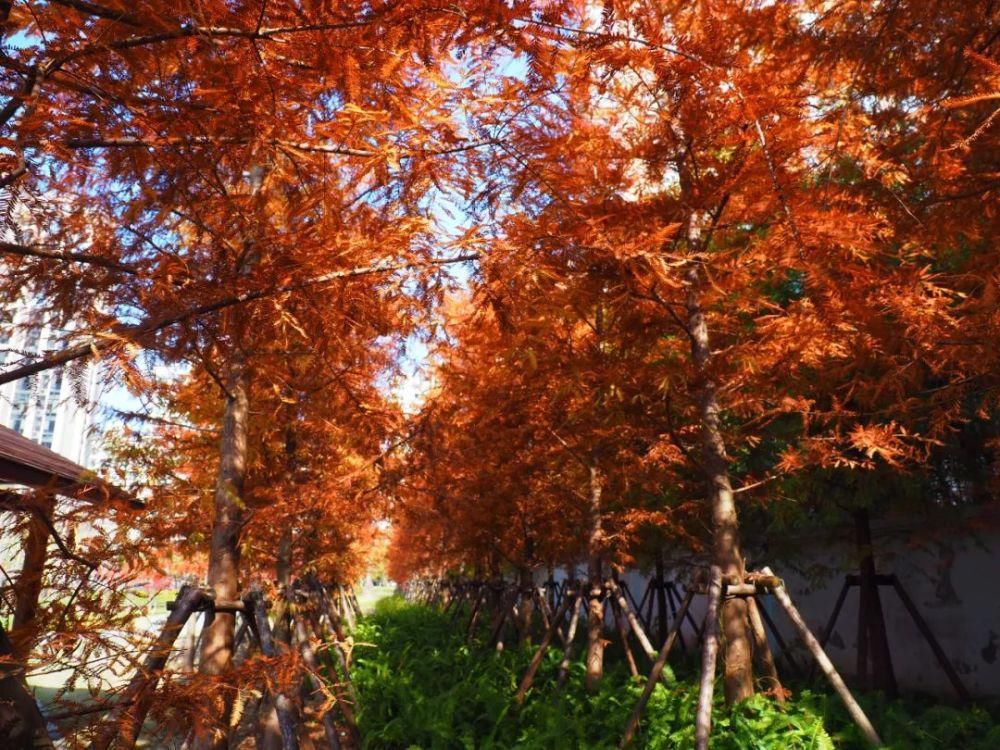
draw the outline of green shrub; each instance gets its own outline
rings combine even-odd
[[[555,686],[561,650],[552,648],[546,656],[523,707],[515,707],[511,698],[534,650],[509,649],[499,654],[479,645],[467,646],[461,628],[437,610],[390,597],[378,603],[374,614],[358,624],[354,679],[359,693],[359,721],[365,748],[440,750],[455,748],[549,750],[616,747],[645,680],[631,678],[613,649],[609,649],[605,678],[594,695],[583,690],[583,661],[575,661],[565,690],[558,691]],[[796,690],[795,698],[783,706],[760,694],[727,712],[717,689],[711,744],[712,750],[860,750],[866,746],[835,696],[809,690]],[[925,701],[889,702],[877,695],[864,697],[866,710],[892,750],[997,750],[1000,746],[1000,727],[993,716],[983,708],[960,710]],[[694,718],[697,699],[697,664],[693,659],[679,667],[682,677],[657,686],[647,708],[636,748],[683,750],[694,747]]]

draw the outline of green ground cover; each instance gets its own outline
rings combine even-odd
[[[434,750],[456,748],[495,748],[566,749],[615,747],[644,683],[630,678],[619,654],[609,649],[606,677],[599,691],[589,696],[582,687],[583,663],[577,660],[565,691],[556,691],[555,679],[561,652],[554,650],[547,655],[531,693],[518,711],[511,698],[533,652],[511,648],[499,655],[478,644],[467,646],[459,625],[437,610],[392,597],[380,601],[358,628],[354,677],[359,695],[359,717],[365,747]],[[717,702],[711,746],[714,750],[799,750],[860,749],[866,747],[834,695],[793,686],[796,696],[783,707],[760,695],[729,713]],[[865,695],[861,702],[892,750],[995,750],[1000,747],[1000,722],[996,711],[983,707],[956,709],[922,697],[890,702],[877,695]],[[697,691],[696,664],[681,662],[669,687],[658,685],[651,700],[636,748],[692,749]]]

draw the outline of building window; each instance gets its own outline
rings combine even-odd
[[[44,432],[43,433],[40,442],[45,448],[51,448],[54,440],[54,435],[56,427],[57,417],[54,410],[50,409],[47,415],[47,419]]]
[[[12,413],[12,429],[23,434],[30,400],[30,388],[28,378],[18,382],[14,398]]]

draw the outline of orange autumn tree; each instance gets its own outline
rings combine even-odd
[[[706,510],[713,529],[713,560],[731,581],[745,574],[734,493],[787,474],[818,465],[867,469],[883,461],[895,466],[924,457],[928,445],[956,418],[961,369],[946,374],[949,392],[940,406],[909,413],[944,369],[930,343],[953,326],[959,298],[944,275],[928,273],[927,260],[948,252],[954,238],[941,245],[924,235],[902,190],[909,169],[972,184],[963,206],[991,187],[980,158],[955,171],[957,157],[942,153],[941,132],[962,146],[980,122],[949,117],[933,98],[912,98],[929,76],[940,88],[978,85],[961,59],[962,47],[983,36],[973,7],[947,4],[933,9],[870,8],[869,12],[717,2],[697,4],[630,3],[627,12],[611,3],[600,17],[585,7],[563,18],[541,17],[524,22],[540,39],[525,83],[509,84],[523,93],[530,85],[551,92],[526,114],[479,112],[483,131],[509,134],[508,158],[499,164],[479,163],[493,192],[484,202],[498,206],[506,193],[540,212],[562,202],[575,228],[559,227],[591,245],[606,247],[626,269],[633,295],[659,304],[669,325],[685,339],[685,362],[664,369],[684,415],[666,435],[698,435],[688,454],[708,488]],[[753,692],[746,602],[729,598],[722,607],[727,699],[734,703]],[[750,454],[783,415],[798,417],[802,426],[768,476],[747,477],[743,487],[734,487],[731,456]],[[924,38],[939,21],[949,26],[923,53],[891,34],[867,34],[900,21]],[[944,184],[916,188],[935,207],[951,190]],[[891,70],[871,64],[890,55],[915,61]],[[880,404],[874,421],[861,406],[865,391]],[[948,55],[958,67],[941,69],[936,54]],[[900,130],[890,127],[901,115],[912,122]],[[992,220],[988,214],[972,218],[976,228]],[[931,159],[913,152],[927,144]],[[936,223],[946,233],[956,224]]]
[[[450,88],[434,68],[447,40],[480,34],[494,22],[492,14],[475,18],[423,3],[298,8],[220,3],[113,5],[49,3],[36,12],[5,7],[6,30],[30,40],[4,63],[19,74],[24,89],[3,112],[4,123],[16,135],[4,145],[11,160],[3,181],[55,192],[87,210],[74,210],[43,245],[8,245],[3,249],[19,264],[10,284],[35,283],[53,307],[82,320],[63,351],[4,373],[8,381],[101,352],[113,354],[133,390],[147,388],[130,359],[135,346],[151,349],[161,360],[201,364],[223,393],[220,445],[208,578],[220,598],[232,598],[238,591],[249,410],[254,363],[248,351],[274,332],[271,314],[287,327],[296,325],[290,301],[305,289],[337,290],[343,281],[425,264],[427,246],[408,241],[420,227],[420,196],[449,178],[440,156],[476,146],[454,130],[447,115]],[[203,671],[216,675],[226,669],[232,654],[232,615],[215,618],[204,640]],[[349,290],[342,317],[316,335],[340,336],[337,327],[380,315],[367,309],[355,311]],[[386,316],[386,336],[398,319]]]
[[[749,4],[726,1],[545,4],[433,3],[324,4],[53,2],[0,6],[5,45],[0,185],[59,199],[40,211],[51,229],[45,242],[4,243],[6,294],[28,288],[46,297],[55,319],[80,322],[63,351],[5,372],[7,381],[103,352],[137,394],[154,390],[132,356],[147,347],[155,363],[191,368],[190,389],[170,403],[199,427],[221,426],[221,466],[214,479],[210,580],[222,598],[239,590],[248,501],[268,511],[282,507],[273,495],[252,496],[253,476],[295,478],[300,445],[328,446],[326,429],[293,429],[324,412],[286,402],[323,384],[322,371],[367,393],[386,364],[380,337],[405,334],[435,295],[429,270],[409,289],[392,274],[436,264],[424,218],[433,188],[460,186],[496,237],[476,292],[496,335],[481,341],[471,323],[440,370],[466,401],[444,390],[425,414],[436,430],[415,431],[413,497],[403,488],[402,506],[433,517],[400,531],[440,543],[420,546],[421,565],[476,565],[479,544],[519,566],[579,553],[587,537],[593,579],[600,579],[609,536],[619,534],[607,502],[639,503],[625,488],[670,482],[679,498],[703,497],[702,518],[711,523],[711,559],[732,580],[745,575],[736,497],[766,500],[780,477],[831,467],[900,469],[922,459],[952,426],[995,409],[996,258],[993,244],[996,182],[992,47],[986,3]],[[753,691],[745,602],[729,598],[722,607],[729,702]],[[330,474],[360,492],[375,476],[350,464],[375,460],[373,443],[355,433]],[[732,460],[754,453],[781,419],[796,427],[759,475]],[[232,620],[213,622],[205,671],[223,673],[231,656]],[[252,564],[276,565],[284,542],[261,528]],[[337,402],[325,418],[354,432],[372,415]],[[314,460],[304,457],[309,513],[320,503]],[[378,406],[372,435],[380,437],[396,417]],[[575,531],[562,537],[551,524],[558,514],[574,519]],[[318,352],[316,359],[285,368],[299,346]],[[463,539],[452,528],[464,516],[480,527]],[[210,474],[192,472],[202,504]],[[254,426],[258,405],[279,427]],[[497,436],[467,434],[482,420]],[[448,471],[457,466],[462,480],[448,488]],[[508,384],[519,395],[503,413]],[[285,507],[261,518],[295,515]],[[521,529],[497,519],[522,518]]]
[[[658,437],[664,419],[663,400],[650,395],[656,389],[647,378],[657,374],[650,362],[664,353],[663,343],[645,334],[653,324],[663,324],[655,304],[637,304],[617,275],[621,265],[592,246],[578,244],[555,210],[536,220],[511,216],[504,239],[493,243],[483,262],[482,279],[475,284],[481,310],[464,310],[450,320],[434,371],[434,389],[417,417],[405,457],[407,472],[401,489],[399,526],[393,550],[393,575],[408,577],[420,572],[439,576],[450,567],[496,574],[499,559],[516,569],[523,598],[520,611],[522,638],[530,625],[532,568],[586,562],[588,607],[588,685],[594,688],[603,671],[603,589],[610,570],[632,562],[631,547],[637,528],[650,519],[649,499],[659,497],[681,455]]]

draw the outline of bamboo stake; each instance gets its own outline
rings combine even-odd
[[[320,667],[308,633],[301,619],[300,613],[295,612],[292,617],[295,633],[299,643],[300,652],[307,667],[318,677],[320,673]],[[330,711],[324,709],[320,716],[326,738],[331,750],[341,750],[341,746]]]
[[[519,704],[523,703],[525,697],[533,682],[535,676],[544,656],[554,637],[558,624],[572,601],[572,597],[566,597],[553,618],[521,682],[515,695],[515,702]]]
[[[714,564],[711,568],[711,580],[708,591],[708,607],[703,628],[704,638],[702,658],[702,669],[696,717],[696,750],[707,750],[711,724],[712,701],[714,690],[716,664],[719,645],[718,636],[718,612],[722,591],[722,569]]]
[[[655,661],[657,655],[657,651],[652,645],[636,616],[631,610],[624,596],[620,587],[616,582],[611,582],[611,589],[615,595],[617,603],[620,608],[625,614],[633,632],[650,661]]]
[[[564,595],[564,600],[573,597],[577,600],[573,606],[572,614],[567,632],[564,655],[560,665],[557,680],[557,688],[561,688],[564,684],[566,680],[571,662],[574,646],[574,640],[579,620],[579,616],[583,605],[583,601],[582,597],[577,597],[576,592],[568,589]]]
[[[185,588],[180,593],[176,605],[169,615],[161,632],[149,650],[143,666],[132,679],[90,745],[90,750],[106,750],[117,737],[119,746],[131,748],[135,746],[144,721],[153,701],[156,686],[178,635],[191,615],[208,597],[205,592],[197,588]]]
[[[815,638],[791,600],[784,585],[773,587],[773,593],[798,631],[800,637],[812,654],[821,669],[845,705],[853,720],[873,747],[880,747],[883,743],[865,713],[850,692],[832,663]],[[766,566],[762,571],[770,576],[774,574]]]
[[[244,600],[246,608],[250,610],[260,643],[261,649],[265,656],[272,657],[278,656],[270,626],[265,609],[263,594],[259,587],[254,585]],[[298,750],[299,744],[293,702],[286,696],[280,692],[275,695],[274,706],[279,722],[284,750]]]
[[[679,616],[675,617],[670,631],[654,663],[647,680],[642,694],[630,717],[629,721],[619,747],[624,748],[630,744],[638,729],[642,714],[651,696],[667,662],[669,654],[675,641],[678,637],[683,620],[683,614],[687,612],[694,595],[693,591],[689,589],[681,605]]]

